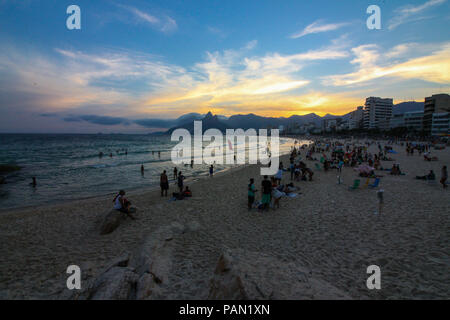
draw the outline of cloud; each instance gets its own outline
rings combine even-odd
[[[277,53],[273,53],[262,56],[247,56],[248,51],[255,46],[256,42],[251,42],[239,50],[227,50],[222,53],[217,52],[207,53],[206,61],[196,64],[192,70],[199,76],[191,78],[194,80],[189,88],[171,88],[170,92],[152,96],[145,104],[154,108],[173,108],[177,106],[181,108],[191,105],[202,108],[203,113],[208,107],[220,105],[229,105],[249,101],[254,101],[256,107],[261,100],[267,100],[272,96],[277,98],[294,90],[307,86],[312,81],[303,78],[297,73],[305,66],[315,61],[341,59],[349,55],[345,50],[330,47],[289,55],[284,55]]]
[[[301,31],[298,32],[291,35],[290,38],[296,39],[304,36],[310,34],[320,33],[330,31],[336,30],[349,24],[350,23],[344,23],[324,24],[323,25],[322,20],[318,20],[309,25]]]
[[[125,118],[117,117],[104,116],[92,115],[83,115],[79,118],[87,122],[94,123],[92,124],[107,125],[118,125],[120,124],[129,125],[129,120]]]
[[[351,63],[359,66],[355,72],[338,75],[333,75],[324,77],[324,85],[343,86],[367,84],[370,81],[386,77],[394,78],[402,80],[411,79],[416,79],[438,84],[448,84],[450,81],[450,42],[439,44],[429,45],[430,52],[420,56],[403,58],[403,61],[396,61],[392,62],[390,58],[398,58],[406,55],[407,51],[416,51],[414,44],[409,44],[399,45],[395,47],[390,51],[383,53],[380,47],[374,44],[366,45],[362,45],[352,49],[355,56]]]
[[[183,67],[168,63],[158,56],[123,50],[100,49],[96,52],[77,51],[59,48],[44,55],[34,49],[20,50],[6,46],[0,53],[0,102],[4,101],[4,105],[22,110],[24,101],[27,103],[27,110],[37,114],[59,113],[64,115],[61,119],[68,123],[84,122],[101,125],[115,125],[134,124],[145,127],[157,126],[162,128],[168,124],[158,117],[172,118],[195,110],[205,113],[210,109],[230,108],[226,114],[242,105],[242,112],[255,110],[269,102],[278,107],[278,101],[293,104],[294,98],[286,100],[286,97],[295,97],[294,91],[307,88],[313,79],[304,78],[300,72],[306,66],[316,62],[346,58],[350,54],[341,46],[332,45],[318,49],[286,55],[275,52],[262,55],[251,54],[258,42],[254,40],[244,44],[241,48],[219,52],[206,52],[204,59],[188,67]],[[285,105],[284,110],[288,110],[289,106]],[[100,118],[105,114],[108,118]]]
[[[226,38],[228,34],[221,29],[216,27],[211,26],[207,26],[206,29],[208,32],[222,39]]]
[[[67,115],[69,116],[64,116],[63,115],[62,120],[66,122],[81,122],[83,121],[94,124],[106,126],[123,125],[128,125],[131,123],[128,119],[120,117],[115,117],[99,115]]]
[[[175,31],[178,27],[176,20],[166,15],[160,16],[162,17],[157,17],[149,13],[143,11],[132,6],[126,5],[117,4],[117,6],[126,10],[132,14],[135,19],[136,23],[143,23],[151,26],[156,28],[162,32],[169,33]]]
[[[427,9],[434,6],[441,5],[448,0],[430,0],[418,6],[409,5],[396,9],[396,15],[389,21],[388,26],[388,30],[392,30],[404,23],[421,20],[429,18],[429,17],[419,16],[418,15]]]

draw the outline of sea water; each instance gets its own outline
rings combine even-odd
[[[116,193],[119,189],[130,190],[149,188],[159,185],[159,176],[165,169],[173,185],[173,170],[175,166],[171,161],[171,149],[179,142],[172,142],[169,136],[144,135],[66,134],[0,134],[0,164],[16,164],[22,167],[22,170],[6,175],[6,184],[0,184],[0,208],[5,209],[18,207],[31,206],[92,197]],[[188,165],[177,165],[178,171],[182,171],[184,176],[191,178],[209,174],[209,165],[205,164],[199,165],[195,164],[192,168]],[[280,154],[288,153],[294,145],[294,140],[286,138],[280,138]],[[213,166],[216,173],[237,165],[217,164]],[[37,187],[31,186],[32,176],[37,178]],[[141,165],[144,165],[145,171],[141,174]],[[266,149],[266,145],[258,147]],[[99,157],[101,151],[103,156]]]

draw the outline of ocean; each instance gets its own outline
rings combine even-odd
[[[0,207],[4,209],[40,205],[116,193],[119,189],[132,190],[155,187],[159,185],[159,176],[163,170],[167,170],[168,177],[172,182],[174,165],[171,160],[171,149],[179,142],[172,142],[169,136],[113,134],[0,134],[0,164],[15,164],[21,167],[21,170],[6,175],[6,183],[0,185]],[[210,174],[206,163],[199,165],[195,164],[192,169],[189,165],[178,165],[177,168],[188,178]],[[294,140],[287,138],[280,138],[280,154],[288,153],[294,145]],[[216,173],[237,165],[217,164],[213,166]],[[37,183],[36,188],[31,185],[32,177],[36,177]],[[145,170],[143,175],[140,168],[143,163]],[[99,156],[102,151],[103,157]]]

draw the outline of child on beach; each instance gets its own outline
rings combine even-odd
[[[261,201],[263,206],[263,210],[267,210],[269,207],[271,200],[272,184],[270,180],[268,180],[268,176],[266,175],[265,174],[264,179],[261,184],[262,186],[262,197]]]
[[[248,209],[249,211],[252,209],[254,201],[255,201],[255,192],[257,191],[254,185],[254,180],[252,177],[248,186]]]
[[[186,186],[184,191],[183,192],[183,196],[186,197],[192,197],[192,193],[188,186]]]

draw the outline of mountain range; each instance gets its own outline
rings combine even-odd
[[[256,115],[252,113],[243,115],[239,114],[228,117],[220,115],[213,115],[210,111],[205,115],[194,113],[186,114],[174,120],[174,126],[165,132],[159,132],[159,134],[171,134],[176,128],[184,128],[193,134],[194,124],[194,120],[202,120],[202,128],[203,132],[211,128],[216,128],[223,132],[227,129],[234,129],[241,128],[245,130],[251,128],[257,129],[268,128],[277,128],[280,126],[287,126],[294,123],[302,125],[308,123],[312,123],[317,126],[321,126],[321,121],[325,119],[340,118],[345,120],[350,117],[350,113],[342,115],[337,115],[327,114],[322,117],[312,113],[304,115],[295,115],[288,117],[265,117]],[[424,102],[419,102],[411,101],[401,103],[394,105],[393,110],[394,114],[406,112],[417,111],[423,110]]]

